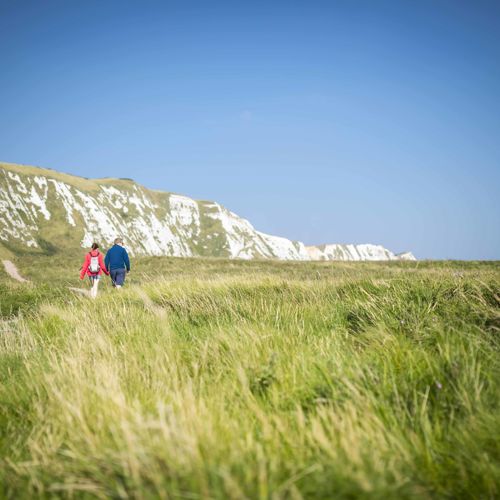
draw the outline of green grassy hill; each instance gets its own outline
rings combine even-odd
[[[127,288],[117,293],[106,282],[96,302],[72,293],[66,287],[75,285],[80,261],[68,255],[63,260],[25,256],[16,260],[21,273],[32,280],[30,284],[15,283],[0,269],[0,495],[11,498],[47,497],[92,498],[494,498],[500,495],[500,374],[499,337],[500,268],[498,263],[303,263],[161,258],[134,259]]]

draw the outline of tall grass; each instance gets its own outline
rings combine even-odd
[[[104,292],[96,301],[66,296],[38,302],[36,308],[10,318],[0,335],[1,374],[0,397],[0,479],[5,496],[117,497],[122,498],[494,498],[500,494],[500,445],[499,276],[497,268],[453,270],[430,267],[405,274],[404,268],[361,267],[349,271],[301,267],[284,274],[281,267],[238,268],[232,273],[221,265],[220,271],[196,278],[192,272],[178,273],[166,279],[145,272],[138,284],[118,293]]]

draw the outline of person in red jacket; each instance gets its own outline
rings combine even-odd
[[[90,295],[94,300],[97,296],[98,286],[100,278],[103,272],[107,275],[110,275],[105,265],[102,254],[98,251],[99,247],[97,243],[93,243],[90,252],[87,253],[80,273],[80,279],[83,280],[86,274],[89,277],[91,286]]]

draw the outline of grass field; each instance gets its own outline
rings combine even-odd
[[[95,302],[68,291],[68,286],[76,286],[80,255],[61,258],[25,257],[16,262],[21,273],[33,281],[29,284],[16,283],[0,270],[0,494],[6,497],[193,498],[498,498],[500,494],[500,265],[496,263],[291,263],[159,258],[135,259],[127,288],[117,293],[107,284]]]

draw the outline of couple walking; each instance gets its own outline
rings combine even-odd
[[[80,273],[80,279],[83,280],[86,274],[89,277],[91,286],[90,296],[95,299],[97,295],[99,281],[103,272],[110,276],[114,287],[120,289],[123,285],[125,280],[125,276],[130,270],[130,262],[128,254],[126,250],[123,246],[123,240],[120,238],[115,238],[113,247],[108,250],[104,259],[102,255],[99,251],[99,245],[93,242],[90,252],[87,253]]]

